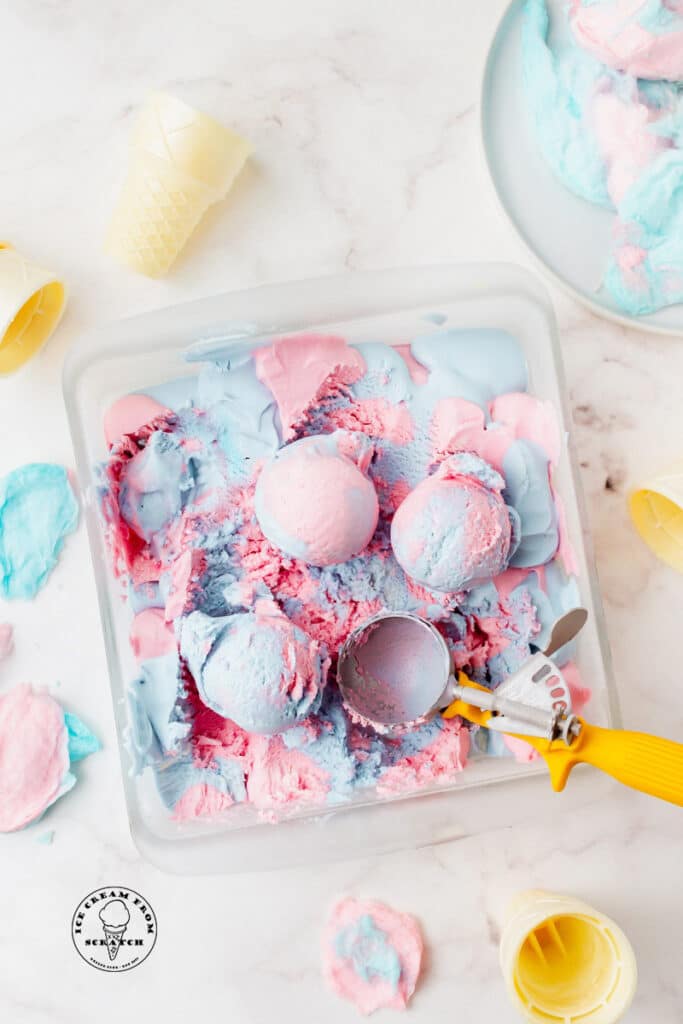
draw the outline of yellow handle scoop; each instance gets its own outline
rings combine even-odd
[[[588,723],[579,717],[574,717],[576,727],[569,738],[550,739],[525,733],[506,733],[527,742],[543,757],[548,766],[552,786],[556,792],[564,789],[571,770],[577,763],[586,763],[598,768],[629,787],[683,807],[683,744],[646,734],[623,730],[605,729]],[[442,713],[445,718],[460,716],[478,725],[491,726],[493,712],[481,709],[463,699],[456,699]],[[460,673],[458,682],[465,690],[469,688],[489,692]]]

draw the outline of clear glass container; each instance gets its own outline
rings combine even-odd
[[[235,806],[215,821],[175,823],[159,798],[150,769],[135,777],[125,739],[127,726],[126,687],[138,670],[128,641],[130,614],[111,572],[97,496],[96,466],[108,456],[103,431],[103,412],[120,396],[197,373],[197,366],[184,358],[189,345],[244,332],[259,336],[312,330],[339,333],[350,341],[372,338],[400,345],[425,329],[425,314],[446,314],[449,327],[503,328],[518,339],[529,364],[530,392],[553,403],[568,441],[553,480],[565,507],[567,529],[578,558],[580,596],[590,618],[580,637],[575,662],[593,695],[584,715],[596,724],[616,726],[619,720],[596,579],[569,427],[569,415],[555,317],[546,291],[528,272],[506,264],[479,264],[388,270],[262,287],[175,306],[100,328],[83,338],[71,352],[64,369],[64,393],[82,491],[106,647],[126,798],[133,838],[143,854],[163,869],[189,873],[250,870],[334,859],[433,843],[553,812],[561,801],[566,812],[596,794],[597,774],[576,770],[564,795],[551,794],[544,761],[521,765],[511,758],[477,757],[450,784],[388,799],[363,790],[346,804],[302,809],[277,824],[268,823],[249,805]]]

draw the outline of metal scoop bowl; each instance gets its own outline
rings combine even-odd
[[[547,697],[548,688],[544,685],[540,701],[521,691],[518,700],[506,696],[504,688],[492,692],[475,684],[462,673],[455,679],[450,652],[444,638],[432,623],[410,613],[380,613],[367,621],[350,634],[340,653],[338,664],[338,682],[344,702],[356,716],[383,729],[417,723],[460,701],[491,714],[485,723],[491,728],[504,726],[493,720],[504,717],[506,731],[517,731],[520,727],[532,734],[551,739],[568,734],[574,726],[576,716],[571,715],[569,690],[554,671],[552,675],[557,683],[557,695],[564,698],[553,707]],[[557,647],[567,642],[566,630],[558,640]],[[585,620],[585,612],[579,625],[574,623],[576,633]]]

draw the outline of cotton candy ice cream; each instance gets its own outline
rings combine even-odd
[[[267,602],[265,607],[224,618],[212,618],[200,612],[193,612],[182,624],[180,647],[194,677],[200,697],[206,706],[245,729],[258,734],[274,734],[299,723],[319,707],[329,663],[324,649]]]
[[[353,718],[344,707],[333,672],[339,649],[353,629],[381,611],[409,612],[430,620],[443,636],[456,666],[493,689],[524,662],[558,614],[577,601],[576,582],[562,570],[553,471],[561,455],[562,437],[553,408],[529,393],[525,352],[512,335],[496,328],[462,329],[442,316],[429,321],[411,342],[402,333],[396,346],[362,335],[351,344],[338,335],[305,334],[278,339],[256,351],[212,350],[195,374],[159,385],[130,405],[119,401],[105,423],[107,459],[100,472],[101,506],[112,564],[128,608],[130,648],[138,666],[128,682],[128,745],[134,773],[153,778],[172,822],[214,819],[217,825],[263,817],[275,821],[306,810],[321,812],[353,799],[389,798],[448,785],[487,744],[458,719],[431,718],[399,736],[386,736]],[[397,510],[424,481],[446,485],[454,474],[492,533],[491,544],[465,545],[468,578],[494,575],[468,590],[437,590],[406,574],[391,545],[391,526]],[[301,456],[304,507],[286,526],[292,533],[308,515],[308,541],[317,551],[290,555],[271,527]],[[351,542],[359,516],[345,514],[346,491],[340,479],[359,487],[368,519]],[[275,468],[283,473],[263,509],[261,487]],[[330,461],[331,473],[324,488],[319,464]],[[328,515],[318,514],[331,495],[335,498]],[[487,751],[510,756],[503,744]],[[141,414],[152,418],[134,427]]]
[[[437,471],[421,483],[405,498],[394,515],[391,530],[392,547],[397,560],[409,576],[418,582],[438,591],[456,592],[486,581],[504,571],[516,546],[519,533],[519,521],[516,512],[506,505],[501,494],[506,481],[482,459],[470,453],[458,453],[442,462]]]
[[[423,941],[418,923],[411,915],[397,911],[380,902],[345,898],[336,903],[330,914],[324,931],[322,951],[324,977],[331,989],[339,996],[352,1002],[360,1012],[367,1015],[381,1008],[405,1010],[415,990],[421,968],[423,949]]]
[[[375,531],[379,512],[376,490],[366,474],[373,450],[365,435],[340,430],[328,435],[309,436],[280,449],[261,471],[256,487],[255,508],[257,518],[265,536],[282,551],[315,566],[327,566],[344,562],[363,551]]]

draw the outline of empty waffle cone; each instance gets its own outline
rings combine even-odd
[[[189,238],[209,206],[225,197],[249,155],[250,147],[246,141],[211,118],[167,94],[155,92],[147,101],[140,114],[133,133],[128,173],[110,227],[106,247],[119,261],[148,276],[157,277],[165,274]]]
[[[500,963],[510,999],[525,1019],[534,1024],[616,1024],[627,1010],[635,993],[637,981],[636,961],[631,945],[622,931],[612,920],[593,908],[572,897],[532,889],[518,895],[508,909],[502,931],[500,947]]]
[[[27,363],[46,342],[59,322],[66,302],[66,290],[64,284],[51,272],[28,261],[7,243],[0,242],[0,376],[12,373]]]
[[[637,529],[641,536],[659,558],[679,571],[683,573],[683,458],[633,492],[630,498],[630,509],[632,518]]]

